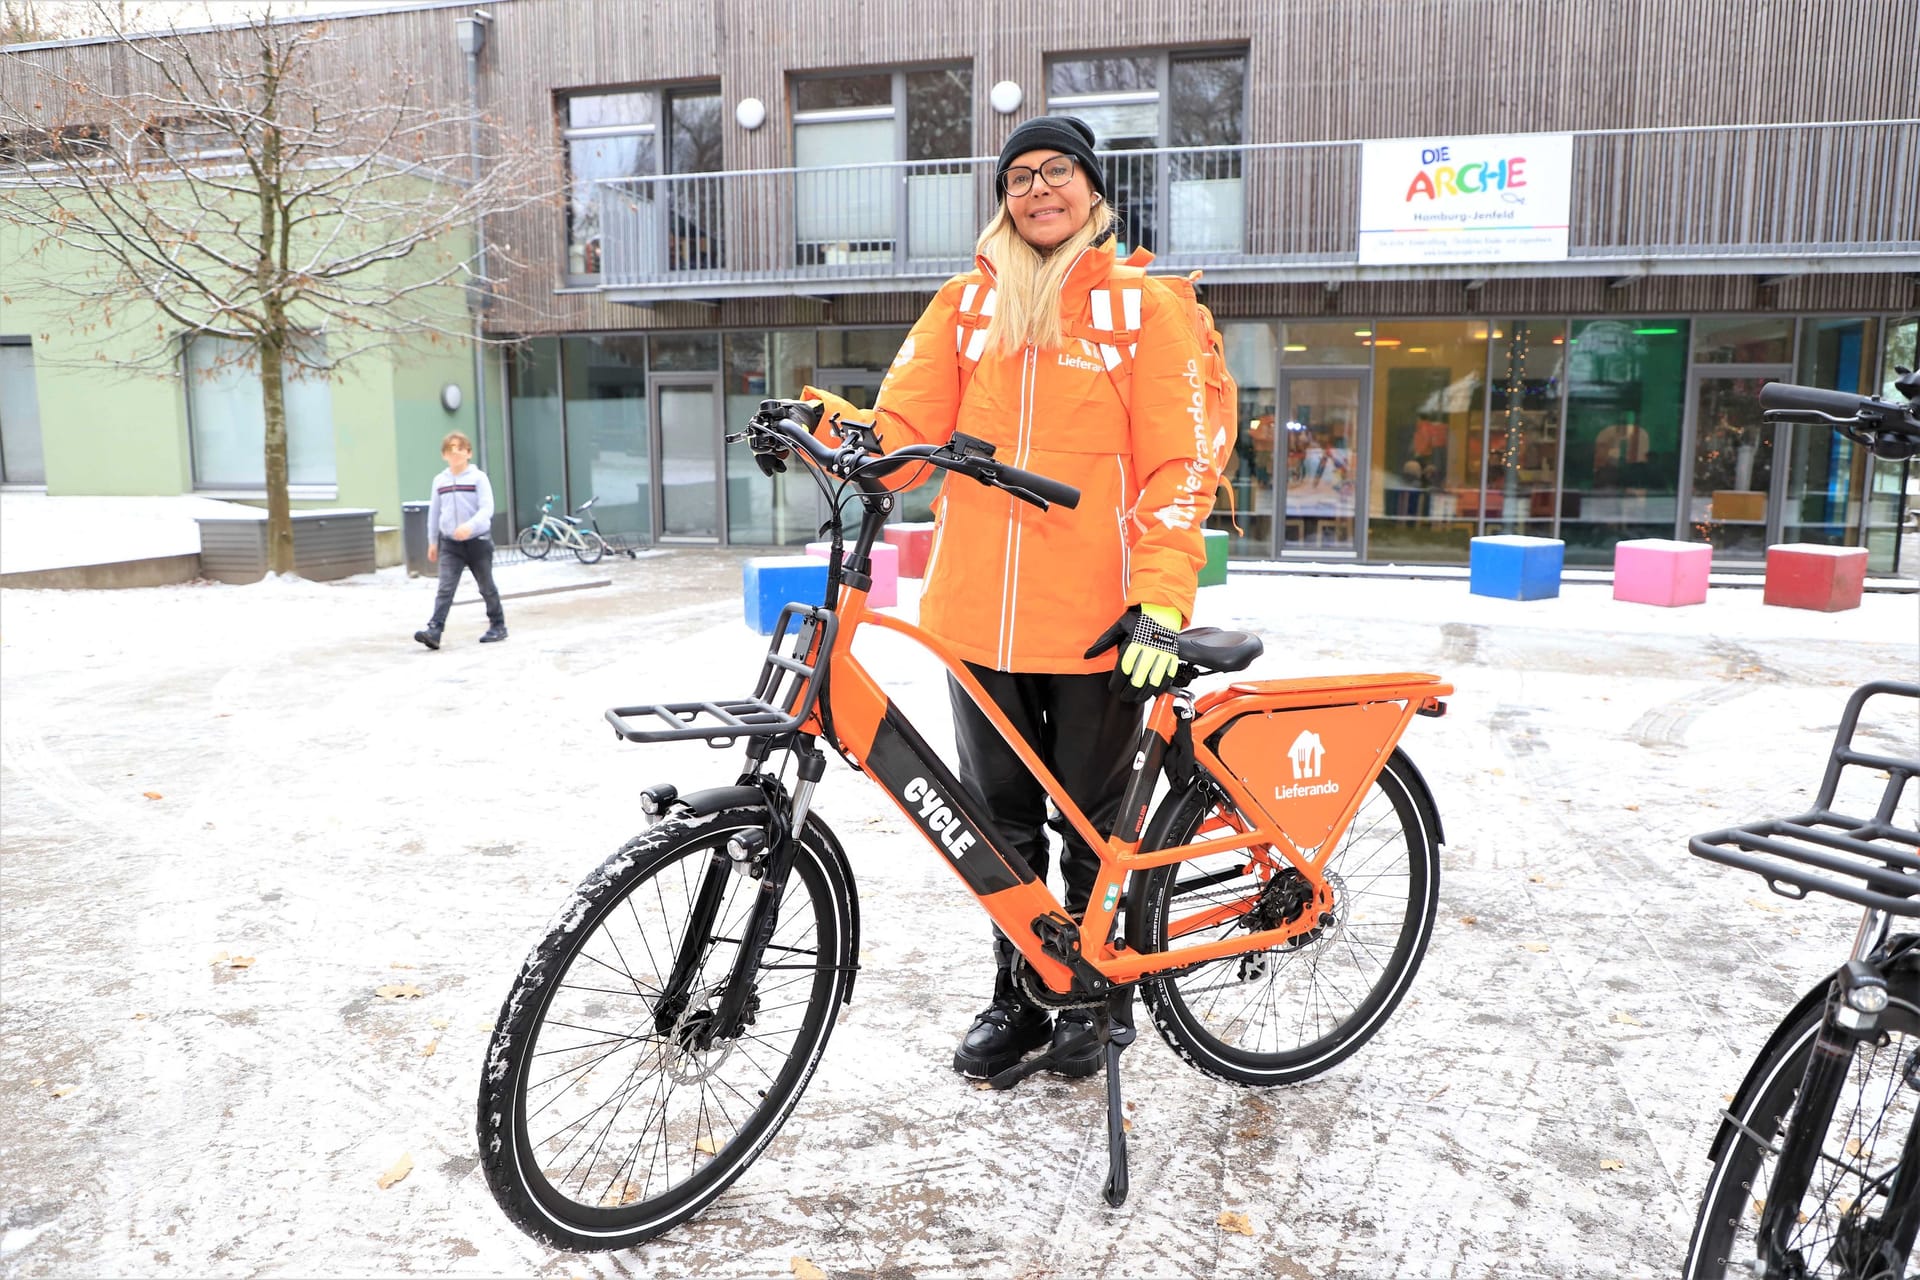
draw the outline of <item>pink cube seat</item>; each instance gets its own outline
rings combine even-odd
[[[884,528],[883,535],[887,542],[899,548],[899,576],[911,578],[923,578],[932,547],[935,525],[931,522],[889,524]]]
[[[868,594],[869,607],[880,608],[892,607],[898,604],[898,586],[900,549],[892,544],[877,544],[871,549],[872,584]],[[806,545],[806,554],[822,559],[828,558],[831,543],[814,542]]]
[[[1706,600],[1713,549],[1709,544],[1660,539],[1635,539],[1618,542],[1615,548],[1613,594],[1615,600],[1669,607],[1703,604]]]
[[[1863,547],[1845,547],[1814,544],[1780,544],[1768,547],[1763,598],[1765,604],[1827,612],[1855,609],[1861,604],[1869,552]]]

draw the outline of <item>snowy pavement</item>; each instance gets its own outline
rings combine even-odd
[[[1102,1084],[1038,1076],[1009,1095],[974,1091],[949,1072],[950,1050],[989,986],[984,921],[879,791],[832,760],[817,807],[846,843],[861,883],[863,975],[808,1092],[762,1160],[699,1219],[630,1254],[567,1256],[533,1245],[496,1212],[477,1168],[472,1112],[485,1038],[515,970],[573,884],[640,826],[640,786],[731,782],[733,754],[617,743],[600,717],[614,703],[745,692],[764,643],[739,622],[737,556],[679,551],[639,562],[508,567],[502,588],[613,579],[610,587],[509,601],[510,641],[480,648],[481,610],[459,608],[442,653],[412,645],[432,588],[395,570],[338,584],[199,585],[110,592],[0,592],[0,1274],[786,1276],[804,1258],[830,1276],[1595,1277],[1672,1275],[1695,1207],[1715,1115],[1773,1022],[1845,950],[1857,913],[1828,899],[1796,904],[1684,852],[1688,833],[1805,805],[1850,686],[1920,673],[1920,599],[1880,595],[1839,616],[1764,608],[1756,591],[1717,592],[1706,607],[1670,611],[1613,603],[1602,586],[1527,605],[1473,598],[1457,583],[1245,577],[1203,592],[1198,623],[1257,629],[1268,642],[1257,676],[1434,670],[1459,686],[1446,719],[1416,721],[1404,744],[1436,792],[1448,838],[1435,940],[1407,1002],[1374,1042],[1321,1079],[1273,1092],[1239,1090],[1190,1071],[1147,1031],[1127,1056],[1134,1192],[1122,1210],[1105,1208]],[[931,662],[877,633],[861,652],[931,739],[944,741],[945,691]],[[1920,725],[1877,726],[1882,748],[1914,750]],[[1252,1235],[1222,1230],[1222,1211],[1245,1213]]]

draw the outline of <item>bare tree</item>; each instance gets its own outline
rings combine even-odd
[[[227,338],[262,385],[270,570],[293,572],[285,379],[328,376],[367,351],[400,343],[461,342],[480,337],[468,307],[490,306],[495,279],[519,267],[507,246],[475,236],[476,225],[558,197],[562,189],[557,152],[550,144],[502,139],[467,104],[388,63],[365,75],[340,29],[324,21],[291,22],[263,13],[236,27],[196,32],[130,33],[103,4],[94,11],[114,32],[107,59],[61,58],[67,49],[0,54],[0,216],[37,233],[38,287],[76,301],[76,319],[104,322],[126,346],[120,365],[171,370],[179,367],[183,341]]]

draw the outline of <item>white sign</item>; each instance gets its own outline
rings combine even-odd
[[[1528,134],[1363,141],[1358,262],[1364,265],[1551,261],[1567,257],[1571,178],[1572,138],[1566,134]]]

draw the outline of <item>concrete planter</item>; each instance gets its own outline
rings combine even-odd
[[[292,520],[296,574],[311,580],[331,580],[376,570],[374,509],[325,509],[292,512]],[[267,573],[267,516],[263,510],[238,508],[234,514],[199,518],[201,575],[219,582],[241,583],[260,581]]]

